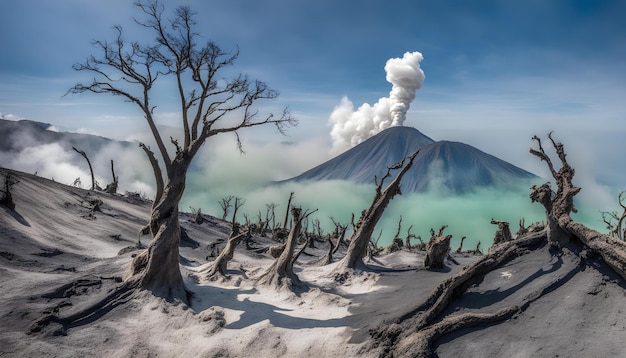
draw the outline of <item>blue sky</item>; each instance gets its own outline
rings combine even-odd
[[[527,153],[531,136],[553,130],[570,150],[572,159],[595,182],[615,188],[626,188],[623,156],[626,127],[626,65],[626,1],[544,1],[417,1],[413,0],[371,1],[301,1],[281,0],[259,1],[218,0],[214,1],[162,1],[169,8],[186,3],[198,12],[199,33],[228,50],[241,49],[236,69],[267,82],[282,93],[275,106],[287,105],[301,122],[287,137],[263,136],[266,141],[305,140],[313,137],[328,141],[328,116],[345,95],[356,105],[372,103],[389,94],[390,84],[385,81],[384,62],[408,51],[421,51],[424,56],[421,66],[427,76],[409,111],[406,122],[437,140],[460,140],[535,172],[545,173],[543,166]],[[150,40],[132,24],[132,16],[137,14],[130,0],[87,1],[81,0],[21,0],[0,3],[0,113],[6,118],[26,118],[51,123],[62,129],[88,131],[119,138],[146,126],[137,110],[115,98],[91,95],[62,96],[68,88],[85,76],[72,70],[72,65],[94,52],[90,40],[113,38],[112,25],[122,24],[128,38]],[[163,97],[160,102],[161,122],[175,125],[175,98]],[[245,140],[260,141],[251,135]]]

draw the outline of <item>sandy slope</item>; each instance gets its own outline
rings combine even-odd
[[[243,244],[237,248],[235,259],[229,264],[231,280],[223,282],[208,281],[203,275],[211,245],[228,237],[228,226],[220,220],[207,216],[208,222],[198,225],[191,222],[188,214],[181,214],[181,223],[191,239],[181,243],[181,262],[186,283],[194,294],[191,307],[169,304],[147,294],[87,324],[69,329],[66,336],[54,326],[39,334],[26,335],[29,325],[45,311],[55,307],[62,313],[71,312],[103,295],[116,284],[114,277],[123,275],[135,250],[118,256],[119,251],[134,244],[149,212],[149,203],[69,187],[30,175],[18,173],[20,183],[14,187],[16,212],[0,208],[0,357],[42,356],[59,357],[95,356],[172,357],[316,357],[377,356],[377,351],[367,351],[369,330],[412,309],[440,282],[477,257],[457,257],[458,265],[448,261],[448,268],[439,272],[416,270],[424,260],[420,253],[402,251],[378,257],[370,266],[377,271],[364,273],[342,286],[328,276],[334,265],[320,267],[311,263],[326,250],[323,243],[317,243],[318,249],[307,249],[296,269],[300,277],[311,288],[299,295],[254,285],[254,278],[270,265],[271,257],[262,249],[276,243],[266,238],[254,237],[254,250],[247,250]],[[622,343],[626,336],[624,282],[604,266],[591,258],[583,263],[571,252],[556,257],[544,247],[527,254],[488,274],[454,302],[446,314],[476,310],[491,311],[515,302],[526,294],[558,277],[567,277],[567,282],[531,305],[527,311],[501,324],[448,335],[438,342],[437,352],[443,357],[542,356],[626,356]],[[103,201],[102,212],[90,213],[89,201],[96,196]],[[78,279],[91,280],[73,289],[57,290],[62,286]]]

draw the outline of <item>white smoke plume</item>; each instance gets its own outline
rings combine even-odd
[[[356,145],[387,128],[402,125],[405,120],[410,104],[416,97],[416,91],[420,89],[425,76],[420,64],[423,58],[422,53],[417,52],[406,52],[402,58],[391,58],[385,64],[386,80],[393,85],[388,97],[381,98],[373,106],[367,103],[362,104],[355,112],[353,103],[346,97],[342,98],[341,103],[332,111],[329,121],[332,125],[331,136],[333,143],[332,153],[339,153]]]

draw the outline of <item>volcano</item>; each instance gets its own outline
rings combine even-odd
[[[459,193],[469,192],[480,187],[509,186],[524,180],[536,178],[534,174],[527,171],[467,144],[450,141],[435,141],[414,128],[401,126],[395,126],[383,131],[336,157],[297,176],[281,182],[295,181],[300,182],[310,181],[341,180],[352,181],[356,183],[373,183],[375,176],[379,178],[384,175],[388,167],[400,161],[405,157],[420,149],[412,168],[407,172],[402,181],[402,192],[423,192],[435,189]]]

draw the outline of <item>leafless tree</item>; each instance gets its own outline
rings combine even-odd
[[[567,162],[565,150],[563,144],[555,141],[551,132],[548,136],[561,163],[561,168],[557,171],[551,159],[546,153],[542,146],[541,139],[536,136],[532,138],[537,144],[538,148],[531,148],[530,153],[545,161],[557,185],[556,194],[552,190],[549,182],[542,185],[532,187],[531,200],[542,204],[546,211],[546,217],[548,224],[547,239],[553,246],[558,247],[565,245],[573,238],[577,239],[592,251],[600,255],[605,262],[617,273],[626,279],[626,243],[622,241],[596,231],[576,222],[571,218],[570,213],[576,212],[573,199],[580,191],[580,187],[574,186],[572,182],[575,172],[574,168]]]
[[[311,213],[302,213],[302,209],[298,207],[293,207],[291,211],[292,213],[292,225],[284,248],[281,253],[264,274],[259,277],[258,283],[278,287],[287,287],[292,290],[295,290],[302,286],[302,283],[293,269],[293,265],[298,256],[301,251],[295,254],[295,249],[302,230],[302,220]],[[306,242],[303,247],[306,247]]]
[[[626,217],[626,203],[624,202],[626,199],[626,191],[623,191],[618,194],[618,203],[623,210],[624,211],[620,214],[616,211],[607,212],[605,211],[601,212],[603,222],[607,225],[607,229],[610,235],[618,239],[622,240],[626,240],[626,228],[624,228],[623,224]]]
[[[118,178],[115,174],[114,167],[114,162],[115,161],[111,160],[111,169],[113,181],[105,187],[104,191],[107,193],[114,194],[117,192],[118,187],[119,183],[118,182]]]
[[[369,208],[363,211],[360,219],[356,224],[352,220],[355,230],[351,237],[349,246],[346,255],[335,268],[334,273],[342,275],[345,270],[364,269],[363,257],[364,259],[375,227],[382,216],[386,208],[395,195],[401,194],[400,187],[400,183],[403,176],[411,167],[415,158],[420,150],[418,150],[409,157],[405,157],[402,161],[389,167],[385,175],[379,180],[375,178],[376,189],[373,201]],[[391,171],[401,169],[394,180],[383,191],[382,187],[385,180],[391,176]]]
[[[463,244],[466,238],[466,236],[462,236],[460,240],[460,242],[459,246],[456,251],[458,253],[462,253]]]
[[[291,192],[289,196],[286,208],[285,214],[285,218],[283,224],[283,228],[282,226],[283,231],[286,231],[288,226],[288,222],[289,214],[291,206],[291,202],[292,202],[294,196],[294,192]]]
[[[12,193],[12,187],[20,182],[12,176],[11,172],[5,171],[3,180],[0,191],[1,196],[0,197],[0,204],[6,207],[11,210],[15,210],[15,204],[13,200]]]
[[[90,172],[91,178],[91,190],[95,190],[96,188],[95,179],[91,163],[87,155],[84,151],[80,150],[75,147],[72,147],[72,149],[81,155],[87,161]]]
[[[90,93],[118,96],[136,106],[144,116],[160,154],[160,162],[147,145],[140,144],[152,165],[156,184],[156,192],[149,225],[153,239],[147,250],[136,256],[120,291],[146,289],[161,297],[188,302],[188,292],[183,282],[179,264],[179,252],[180,230],[178,218],[178,205],[185,189],[187,171],[193,159],[208,138],[223,133],[234,133],[238,149],[243,151],[239,131],[245,128],[274,124],[282,134],[286,127],[297,124],[286,109],[279,115],[264,114],[256,108],[259,101],[275,99],[279,94],[262,82],[243,75],[228,78],[224,70],[234,65],[239,53],[228,53],[213,42],[207,41],[197,32],[194,12],[188,6],[180,6],[169,16],[165,15],[165,8],[157,2],[138,1],[136,5],[141,17],[134,18],[136,23],[155,38],[154,43],[141,43],[125,39],[122,26],[113,27],[116,35],[113,41],[93,41],[99,53],[74,66],[75,70],[94,74],[92,83],[77,83],[67,93]],[[159,84],[169,85],[168,79],[173,79],[180,108],[182,139],[170,138],[175,151],[171,154],[155,122],[155,106],[152,95]]]
[[[222,197],[218,202],[222,211],[222,220],[224,220],[225,221],[229,213],[232,206],[232,201],[235,197],[232,195],[228,195],[230,196]]]
[[[236,224],[236,217],[239,209],[245,204],[245,200],[239,197],[235,197],[234,199],[233,208],[233,214],[231,222],[231,227],[234,227]]]

